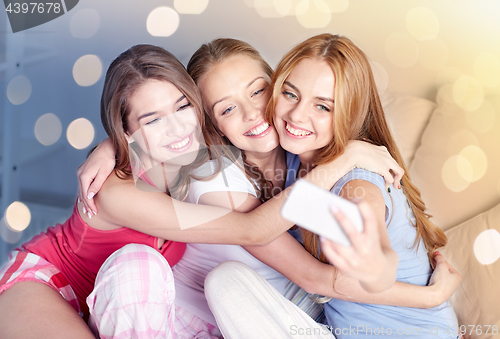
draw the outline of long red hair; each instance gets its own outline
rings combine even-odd
[[[336,81],[333,95],[335,99],[334,110],[333,138],[329,144],[318,150],[315,165],[327,163],[333,160],[343,153],[349,140],[361,140],[380,146],[385,146],[391,155],[405,171],[402,181],[402,187],[416,220],[417,237],[414,246],[422,238],[431,259],[433,253],[436,249],[445,245],[447,240],[443,231],[429,220],[430,215],[425,212],[426,208],[419,191],[411,181],[408,170],[390,132],[377,90],[369,62],[365,54],[350,40],[343,36],[328,34],[321,34],[308,39],[295,47],[285,55],[278,65],[272,79],[273,93],[266,111],[266,120],[274,123],[274,108],[285,81],[295,66],[302,60],[308,58],[316,58],[327,62],[334,72]],[[319,239],[317,235],[301,228],[305,248],[313,255],[326,262],[326,258],[319,256]]]

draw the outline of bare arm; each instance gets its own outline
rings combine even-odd
[[[339,274],[336,280],[337,271],[333,266],[320,262],[308,252],[289,233],[285,233],[266,246],[243,246],[247,251],[266,264],[275,269],[309,293],[355,302],[419,308],[428,308],[438,306],[448,299],[458,286],[461,279],[457,272],[445,261],[442,255],[438,255],[437,265],[429,286],[419,286],[396,281],[391,287],[380,293],[369,293],[361,286],[358,280]]]

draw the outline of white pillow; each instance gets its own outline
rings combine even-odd
[[[491,208],[500,202],[500,114],[498,109],[489,98],[485,99],[483,105],[479,110],[472,112],[463,111],[457,104],[451,103],[453,96],[453,88],[448,85],[443,87],[438,91],[437,106],[422,136],[420,147],[417,150],[410,168],[410,173],[413,181],[420,190],[429,212],[433,216],[432,221],[445,230]]]
[[[416,96],[396,94],[386,91],[381,97],[382,103],[391,132],[402,155],[407,166],[410,166],[412,160],[417,149],[420,144],[422,134],[436,106],[434,102]]]

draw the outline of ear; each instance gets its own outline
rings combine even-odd
[[[134,136],[132,136],[127,132],[125,132],[125,137],[128,143],[129,144],[133,143],[135,141],[133,137]]]

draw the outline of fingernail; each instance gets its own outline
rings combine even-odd
[[[83,205],[82,210],[83,208],[83,213],[86,214],[87,212],[85,207]]]
[[[91,212],[95,215],[98,214],[94,211]]]
[[[89,200],[93,198],[95,194],[94,192],[90,192],[87,197],[88,200],[89,198]]]
[[[389,186],[387,189],[388,193],[391,193],[391,189]]]
[[[90,220],[92,216],[92,215],[89,211],[87,214],[89,218]]]
[[[360,201],[360,199],[356,197],[351,200],[351,201],[356,204],[358,204]]]
[[[440,251],[436,251],[435,254],[439,254],[438,255],[442,253],[438,252]]]
[[[331,204],[330,209],[332,213],[336,213],[339,212],[339,209],[337,205],[332,205]]]
[[[81,201],[79,196],[77,199],[78,203],[82,202]]]

